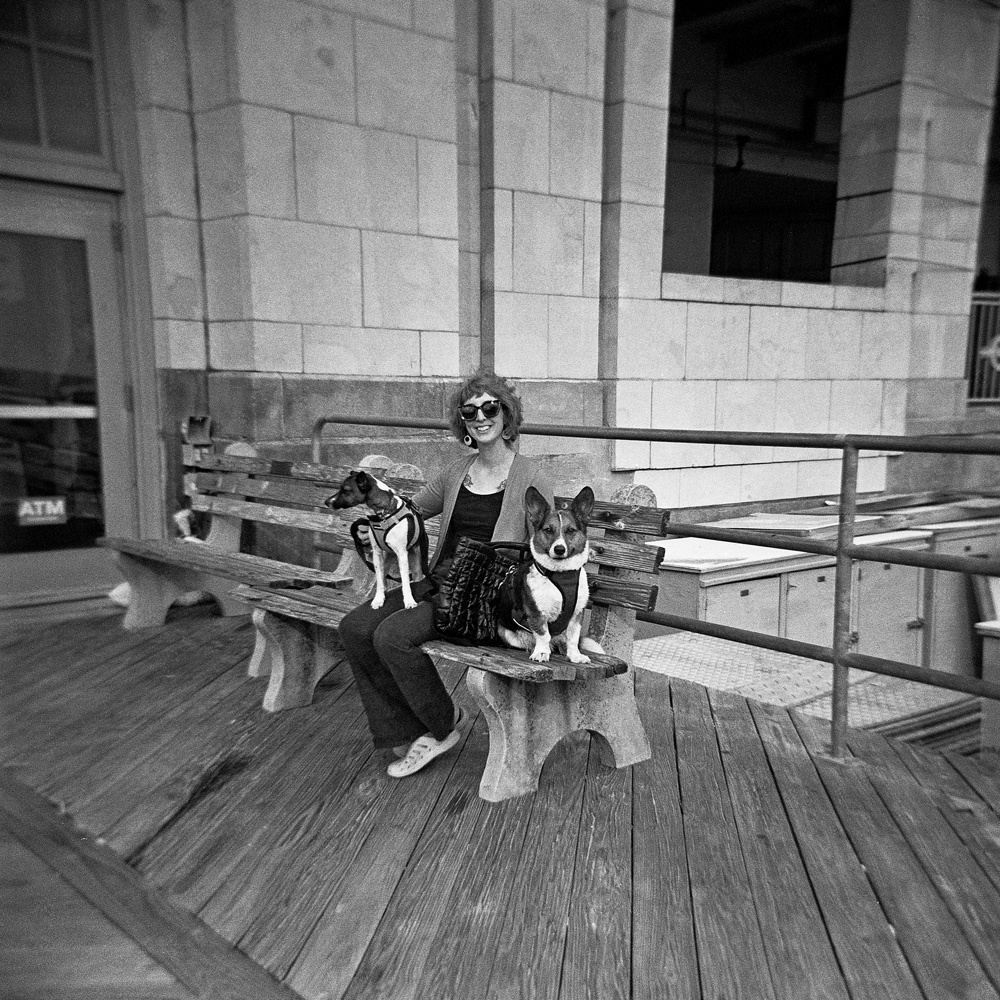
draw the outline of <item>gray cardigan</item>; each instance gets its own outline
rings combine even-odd
[[[552,488],[537,461],[517,454],[511,466],[498,519],[492,537],[492,541],[507,541],[524,542],[528,540],[529,530],[524,503],[524,494],[529,485],[534,485],[550,504],[554,503]],[[446,466],[412,498],[414,504],[425,518],[442,514],[436,548],[430,562],[431,569],[435,566],[448,533],[452,516],[461,485],[476,457],[474,452]]]

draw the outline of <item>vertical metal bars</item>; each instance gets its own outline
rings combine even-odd
[[[833,664],[831,750],[834,756],[840,756],[844,751],[848,721],[849,670],[843,658],[851,651],[851,616],[853,569],[851,558],[844,549],[853,543],[858,469],[858,448],[846,442],[843,449],[834,596],[833,648],[834,652]]]

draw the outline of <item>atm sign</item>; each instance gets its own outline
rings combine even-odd
[[[18,501],[18,526],[23,527],[62,524],[67,523],[66,497],[40,497],[38,498],[23,498]]]

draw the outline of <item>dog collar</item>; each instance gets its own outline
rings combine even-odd
[[[550,570],[543,566],[535,560],[533,560],[534,567],[544,576],[556,582],[563,581],[567,581],[579,577],[580,569],[566,570]]]
[[[398,505],[394,510],[390,510],[380,514],[373,511],[368,517],[368,520],[377,524],[381,527],[383,526],[387,529],[405,517],[409,512],[411,508],[405,498],[398,497]]]

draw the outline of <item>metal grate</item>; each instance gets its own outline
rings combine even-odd
[[[969,385],[969,401],[973,403],[1000,403],[1000,292],[974,292],[972,300],[969,339],[967,374]]]

